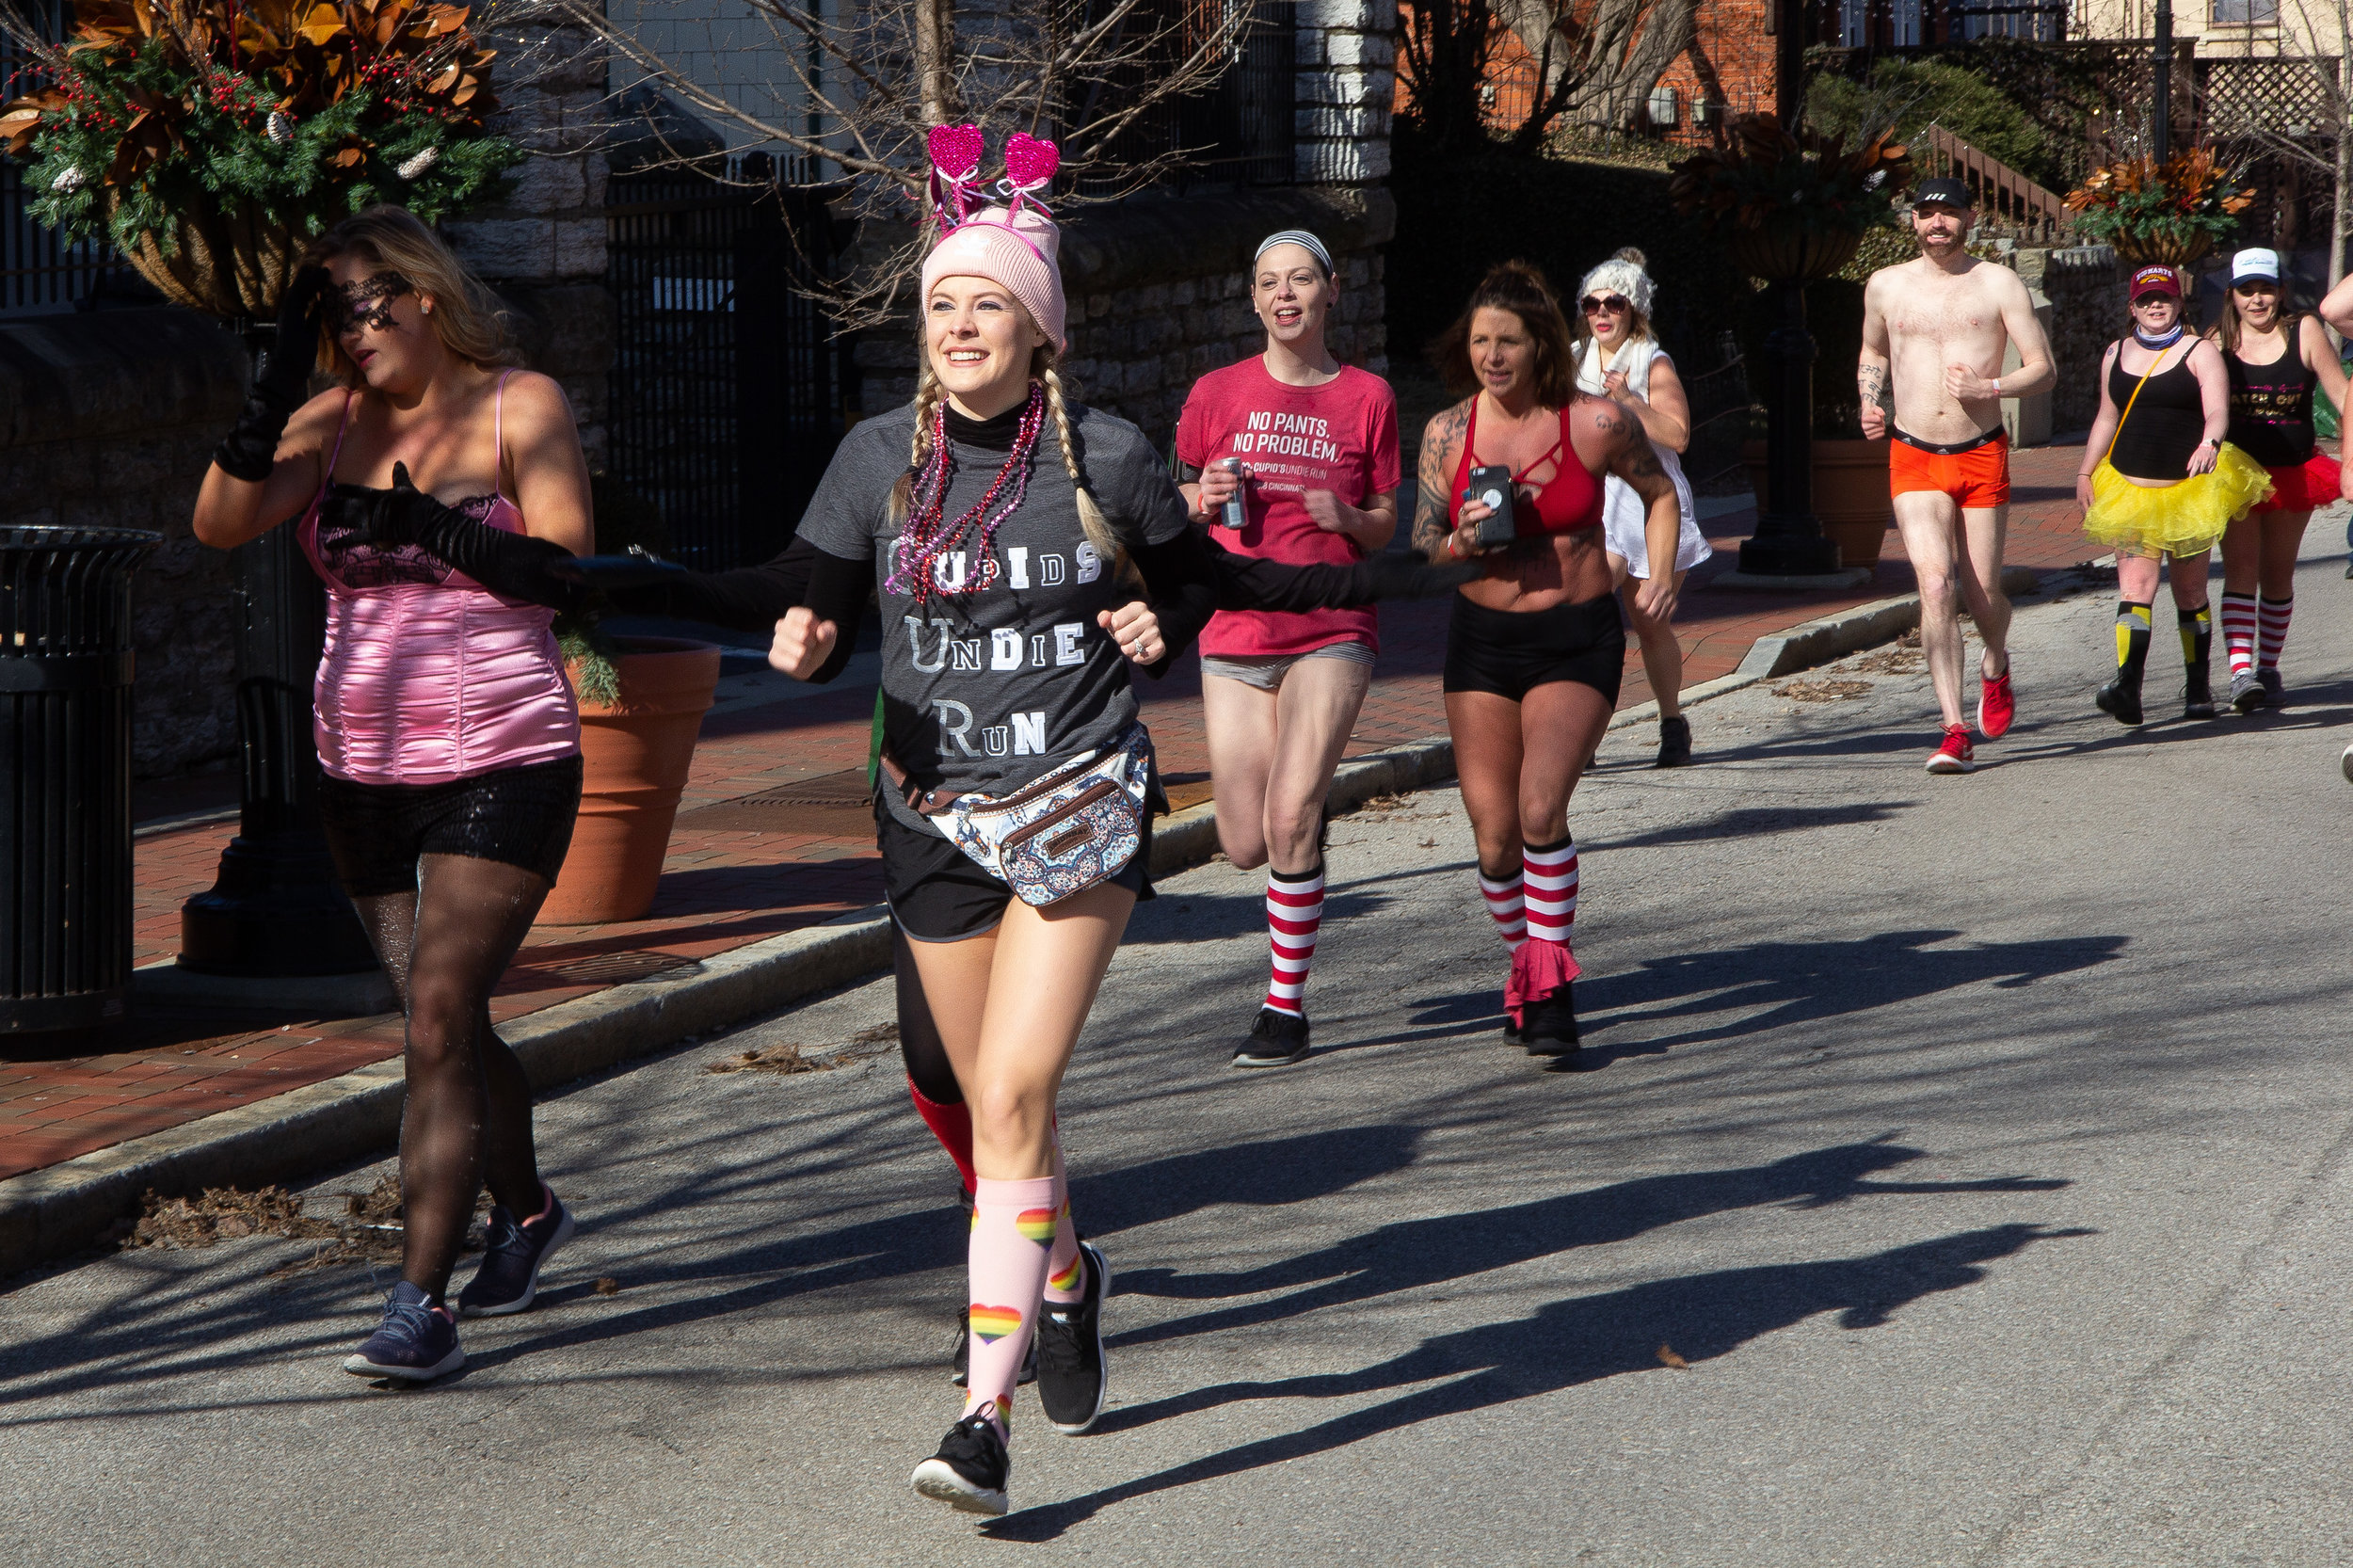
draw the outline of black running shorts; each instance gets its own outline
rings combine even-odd
[[[896,921],[906,936],[917,942],[952,942],[982,935],[997,927],[1013,894],[1007,884],[988,872],[944,836],[907,825],[888,809],[878,791],[875,800],[875,816],[888,900]],[[1146,815],[1137,854],[1108,881],[1135,892],[1140,901],[1153,896],[1148,872],[1151,849],[1151,819]]]
[[[553,883],[568,850],[582,793],[583,760],[577,755],[500,770],[436,785],[374,785],[323,776],[320,796],[322,823],[344,890],[354,898],[416,891],[419,856],[428,854],[463,856],[518,866]]]
[[[1499,611],[1481,606],[1458,592],[1454,600],[1442,680],[1444,692],[1487,692],[1518,702],[1537,685],[1571,680],[1595,689],[1614,707],[1621,690],[1625,654],[1625,640],[1618,599],[1613,595],[1527,612]]]

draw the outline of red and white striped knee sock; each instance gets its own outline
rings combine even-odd
[[[2258,616],[2256,596],[2226,593],[2221,596],[2221,627],[2225,643],[2229,673],[2233,678],[2250,671],[2254,665]]]
[[[1311,872],[1294,877],[1269,870],[1266,899],[1272,959],[1272,977],[1264,1007],[1296,1016],[1304,1016],[1304,993],[1316,946],[1323,902],[1324,867],[1321,860]]]
[[[1568,946],[1576,912],[1579,874],[1577,852],[1572,835],[1552,845],[1523,847],[1527,934],[1529,937]]]
[[[1507,948],[1515,952],[1527,937],[1528,922],[1524,898],[1524,876],[1517,870],[1506,879],[1492,879],[1481,870],[1478,875],[1478,885],[1488,910]]]
[[[2292,596],[2275,600],[2267,596],[2261,598],[2259,605],[2260,639],[2258,668],[2276,669],[2287,636],[2294,602]]]

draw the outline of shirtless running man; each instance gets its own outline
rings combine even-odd
[[[2012,612],[2000,584],[2009,488],[2002,397],[2031,395],[2056,380],[2047,342],[2026,289],[2015,271],[1970,257],[1965,245],[1974,219],[1972,194],[1958,179],[1933,178],[1916,188],[1911,222],[1923,254],[1916,260],[1877,271],[1867,283],[1858,381],[1864,435],[1890,438],[1890,472],[1896,519],[1916,575],[1922,602],[1922,641],[1943,718],[1944,739],[1926,765],[1930,773],[1966,773],[1974,770],[1974,750],[1961,710],[1961,639],[1955,591],[1975,620],[1983,647],[1977,729],[1989,741],[2007,732],[2015,712],[2006,638]],[[2022,362],[2018,371],[2002,372],[2006,350],[2014,344]]]

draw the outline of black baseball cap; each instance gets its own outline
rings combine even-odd
[[[1915,187],[1913,194],[1913,204],[1940,203],[1963,210],[1971,210],[1974,206],[1974,197],[1966,184],[1956,177],[1934,177],[1924,181]]]

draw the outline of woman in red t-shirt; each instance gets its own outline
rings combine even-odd
[[[1223,545],[1240,553],[1295,563],[1351,563],[1385,547],[1395,533],[1400,458],[1394,396],[1385,380],[1335,360],[1325,343],[1325,323],[1337,288],[1328,250],[1310,232],[1285,230],[1262,241],[1253,265],[1252,300],[1268,334],[1264,353],[1205,376],[1192,391],[1179,421],[1176,452],[1185,495]],[[1368,688],[1378,635],[1373,609],[1303,612],[1220,611],[1201,636],[1205,717],[1222,847],[1238,869],[1267,865],[1273,977],[1263,1007],[1232,1058],[1236,1067],[1275,1066],[1302,1059],[1310,1048],[1303,995],[1320,923],[1323,893],[1322,812],[1333,776]]]

